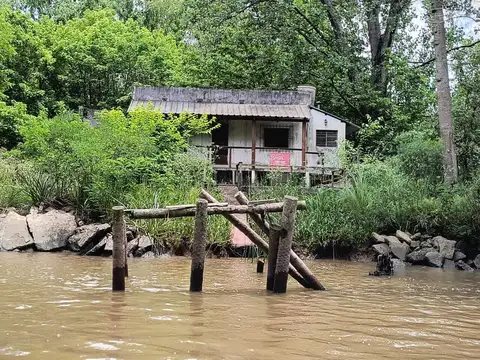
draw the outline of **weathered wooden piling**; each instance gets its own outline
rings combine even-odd
[[[203,281],[204,266],[206,251],[207,225],[207,217],[208,201],[200,198],[197,202],[196,207],[194,239],[192,249],[192,259],[190,283],[190,291],[194,292],[198,292],[202,291]]]
[[[281,219],[282,233],[279,240],[275,273],[273,291],[276,293],[285,293],[287,289],[288,274],[288,270],[290,263],[290,254],[292,243],[295,220],[297,208],[297,198],[288,196],[285,196],[284,201],[284,205]]]
[[[267,276],[266,289],[269,291],[273,291],[274,282],[277,257],[279,240],[281,232],[281,228],[273,227],[273,225],[270,229],[269,240],[269,248],[267,264]]]
[[[269,251],[269,247],[268,243],[263,240],[258,234],[249,227],[247,223],[228,213],[221,214],[236,227],[252,241],[256,245],[263,250],[267,252]],[[310,288],[309,284],[297,271],[291,264],[289,267],[289,274],[296,280],[305,288]],[[202,189],[200,196],[208,201],[212,203],[218,203],[218,201],[210,194],[206,191]]]
[[[261,274],[262,273],[264,272],[264,261],[260,259],[257,259],[257,263],[256,272]]]
[[[113,291],[125,291],[125,277],[126,253],[125,249],[126,239],[126,233],[124,217],[124,207],[120,206],[116,206],[112,208],[113,214],[112,234],[113,240],[113,251],[112,288]]]
[[[325,290],[325,288],[296,253],[292,250],[290,254],[290,260],[291,264],[305,280],[308,284],[311,289],[316,290]],[[263,219],[260,215],[256,214],[249,213],[250,218],[255,222],[264,233],[270,237],[270,224]],[[243,205],[248,205],[250,202],[243,192],[238,192],[235,197],[238,202]]]

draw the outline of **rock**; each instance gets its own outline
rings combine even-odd
[[[397,230],[396,233],[396,237],[401,241],[410,245],[412,241],[409,235],[404,232],[400,231],[402,230]]]
[[[142,235],[138,239],[138,249],[135,251],[134,256],[136,257],[140,257],[144,254],[152,249],[153,245],[153,241],[150,237]]]
[[[386,243],[386,241],[385,236],[377,234],[378,233],[373,232],[372,235],[373,238],[376,244]]]
[[[468,245],[467,244],[464,240],[461,240],[457,242],[456,246],[456,250],[458,250],[464,253],[466,253],[468,249]]]
[[[410,243],[410,248],[413,249],[419,248],[420,246],[420,242],[418,241],[412,240],[411,245]]]
[[[402,261],[398,259],[392,259],[392,265],[394,273],[397,273],[402,272],[405,270],[406,266],[406,264]]]
[[[412,241],[417,241],[421,239],[421,233],[416,233],[410,237]]]
[[[435,250],[432,248],[425,247],[415,251],[409,253],[406,257],[406,261],[410,262],[414,264],[421,264],[426,263],[426,254]]]
[[[87,252],[86,253],[87,256],[101,255],[102,252],[106,245],[106,238],[103,238],[100,242]]]
[[[33,240],[28,230],[26,219],[26,217],[18,214],[14,211],[10,211],[5,217],[0,218],[0,251],[12,251],[18,249],[23,249],[33,245]]]
[[[429,265],[435,267],[442,267],[444,259],[443,255],[436,251],[433,251],[426,253],[425,257],[427,260]]]
[[[56,210],[53,210],[47,213],[27,215],[27,224],[33,236],[33,239],[37,250],[44,251],[48,251],[65,248],[67,245],[68,238],[75,232],[76,226],[75,217],[71,214]]]
[[[446,269],[455,269],[455,262],[453,260],[445,259],[443,264],[443,268]]]
[[[480,269],[480,254],[478,254],[473,261],[474,266],[478,269]]]
[[[387,244],[383,243],[379,244],[377,244],[372,246],[372,247],[376,254],[381,255],[386,255],[390,254],[391,251],[389,246]]]
[[[138,248],[138,245],[139,239],[137,238],[129,242],[128,242],[126,250],[127,252],[127,256],[129,256],[133,254]]]
[[[131,230],[127,230],[126,232],[127,242],[129,242],[133,240],[135,238],[133,232]]]
[[[406,259],[406,255],[410,250],[409,244],[401,243],[396,236],[387,236],[386,239],[387,242],[393,255],[397,258],[403,261]]]
[[[460,251],[455,251],[453,258],[453,262],[454,260],[455,262],[459,260],[465,260],[467,256],[462,252]]]
[[[432,239],[437,248],[438,247],[439,252],[444,258],[449,259],[453,259],[454,254],[455,250],[456,241],[446,239],[446,238],[439,236],[436,237]]]
[[[432,236],[428,234],[422,234],[420,237],[422,241],[428,240],[432,238]]]
[[[420,243],[420,248],[433,248],[433,245],[429,242],[431,241],[426,240],[428,241],[424,241]]]
[[[105,239],[106,239],[106,243],[105,246],[104,251],[111,252],[113,252],[113,238],[112,234],[108,234]]]
[[[473,272],[474,270],[473,268],[466,264],[463,260],[458,260],[460,261],[456,262],[456,267],[461,270],[469,272]]]
[[[29,213],[29,214],[34,215],[39,213],[39,209],[38,208],[33,206],[33,207],[30,208]]]
[[[111,230],[111,226],[108,224],[91,224],[82,226],[76,229],[75,232],[68,240],[70,250],[75,251],[84,251],[94,246],[94,244],[104,237]]]
[[[148,251],[140,257],[144,258],[155,258],[155,255],[153,251]]]

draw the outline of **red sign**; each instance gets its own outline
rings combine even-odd
[[[270,167],[290,167],[290,153],[270,153]]]

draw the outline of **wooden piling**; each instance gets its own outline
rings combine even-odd
[[[288,196],[285,196],[284,201],[284,205],[281,219],[282,233],[279,241],[278,248],[273,290],[276,293],[285,293],[287,289],[288,273],[288,268],[290,264],[290,254],[292,243],[295,220],[297,208],[297,198]]]
[[[257,259],[257,265],[256,272],[261,274],[262,273],[264,272],[264,261],[260,259]]]
[[[266,289],[269,291],[273,291],[274,282],[277,257],[279,240],[281,232],[281,228],[272,227],[270,228],[269,243],[269,248],[267,264],[267,278]]]
[[[207,224],[207,217],[208,201],[203,199],[198,199],[196,207],[194,239],[192,250],[192,259],[190,283],[190,291],[194,292],[198,292],[202,291],[203,282],[204,264],[206,252]]]
[[[125,248],[126,238],[126,234],[124,216],[124,208],[121,206],[116,206],[112,208],[113,214],[112,234],[113,238],[113,252],[112,287],[112,291],[125,291],[125,275],[126,253]]]
[[[239,219],[233,215],[224,212],[223,216],[235,226],[239,230],[249,238],[253,243],[266,252],[270,251],[268,243],[264,240],[254,231],[250,228],[248,224]],[[305,288],[310,288],[309,284],[298,272],[291,264],[289,270],[289,274],[296,280]],[[212,203],[218,203],[218,201],[210,194],[206,191],[202,190],[200,194],[201,197]]]
[[[292,250],[290,254],[290,260],[291,264],[305,280],[313,290],[325,290],[325,288],[319,281],[297,254]],[[249,214],[250,217],[264,233],[270,237],[270,227],[269,223],[264,220],[259,214]],[[248,205],[249,201],[243,192],[239,192],[234,196],[238,202],[243,205]],[[298,208],[298,202],[297,204],[297,210]]]

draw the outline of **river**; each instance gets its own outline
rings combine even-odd
[[[417,267],[408,268],[405,274],[389,278],[373,278],[365,275],[374,268],[374,264],[334,261],[313,261],[308,264],[329,290],[325,292],[316,292],[303,289],[290,279],[286,295],[267,294],[264,289],[265,275],[256,275],[254,263],[239,259],[207,259],[203,294],[188,293],[190,262],[187,258],[153,259],[134,259],[130,261],[130,273],[125,294],[112,294],[110,290],[111,260],[106,258],[80,257],[72,254],[26,253],[0,253],[0,357],[22,356],[34,359],[340,359],[434,359],[477,358],[480,347],[480,272],[474,273]]]

